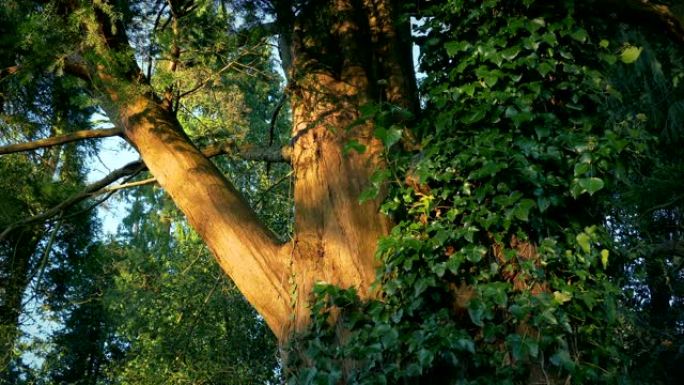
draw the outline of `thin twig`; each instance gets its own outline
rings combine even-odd
[[[146,179],[134,182],[120,184],[107,187],[101,190],[103,194],[104,193],[110,192],[118,190],[146,185],[156,183],[157,179],[155,177],[151,177]]]

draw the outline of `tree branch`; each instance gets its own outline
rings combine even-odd
[[[148,178],[143,180],[115,185],[107,187],[101,190],[103,192],[111,192],[129,188],[142,186],[144,185],[153,184],[157,182],[156,178],[152,177],[153,178]]]
[[[83,190],[74,194],[65,200],[48,210],[40,214],[35,215],[15,223],[5,228],[0,235],[0,240],[4,239],[11,231],[20,227],[37,222],[43,221],[51,218],[61,213],[65,210],[85,200],[120,178],[137,174],[145,169],[144,163],[138,161],[134,161],[112,172],[103,178],[89,185]]]
[[[679,43],[684,44],[684,16],[675,13],[671,7],[648,0],[588,0],[585,2],[593,7],[596,6],[609,13],[614,13],[628,18],[636,24],[642,24],[646,21],[654,24],[656,28],[664,29],[670,34],[673,39]]]
[[[122,134],[122,131],[118,128],[111,128],[113,129],[91,130],[82,130],[67,134],[47,138],[25,143],[13,144],[0,147],[0,155],[33,150],[41,148],[46,148],[54,146],[87,139],[100,138],[118,136]]]
[[[147,166],[141,161],[134,161],[112,172],[103,178],[87,186],[81,191],[71,196],[57,205],[40,214],[35,215],[10,225],[0,233],[0,240],[4,239],[12,230],[34,223],[47,220],[59,214],[85,200],[98,195],[111,193],[118,190],[155,183],[157,178],[149,178],[144,180],[107,187],[122,177],[130,177],[147,170]],[[275,162],[284,162],[290,159],[290,147],[279,148],[275,147],[265,147],[237,146],[232,140],[206,147],[201,153],[208,158],[222,155],[226,155],[247,160]]]
[[[283,147],[275,146],[259,147],[248,145],[238,145],[232,141],[226,141],[224,142],[212,145],[202,150],[202,152],[205,156],[210,158],[219,155],[226,155],[244,160],[254,161],[277,162],[289,162],[291,158],[291,147],[287,146]]]

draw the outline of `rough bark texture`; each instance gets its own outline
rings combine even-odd
[[[375,251],[378,239],[389,232],[390,223],[379,211],[380,198],[360,204],[359,197],[370,185],[370,176],[383,166],[382,145],[374,136],[372,123],[358,124],[359,107],[370,102],[386,102],[413,110],[417,106],[411,54],[404,51],[398,36],[408,34],[407,24],[395,25],[391,7],[387,1],[354,1],[336,0],[314,4],[294,20],[289,49],[292,96],[293,125],[292,134],[293,141],[292,166],[295,172],[294,196],[295,200],[295,236],[292,253],[292,274],[295,285],[293,330],[300,330],[309,323],[309,297],[315,282],[331,283],[344,288],[355,287],[362,298],[372,296],[371,288],[377,265]],[[365,152],[344,151],[345,144],[353,140],[364,146]],[[403,34],[396,32],[399,27]]]
[[[388,232],[389,221],[378,212],[380,198],[359,204],[359,196],[369,185],[369,178],[383,163],[381,143],[374,137],[372,123],[352,125],[360,117],[359,108],[369,102],[389,103],[415,112],[418,106],[409,39],[409,21],[397,22],[396,12],[387,0],[330,0],[309,3],[301,13],[294,14],[289,1],[276,2],[284,62],[288,76],[293,115],[291,164],[294,170],[295,236],[291,243],[283,245],[261,224],[248,204],[208,158],[194,146],[184,133],[169,103],[164,98],[143,92],[149,86],[131,54],[125,71],[112,69],[104,64],[78,66],[91,72],[87,77],[106,101],[105,108],[109,116],[123,131],[123,135],[139,152],[145,164],[211,250],[221,266],[282,342],[307,325],[311,289],[316,282],[322,281],[344,287],[355,287],[363,298],[370,296],[376,268],[375,252],[377,240]],[[125,52],[128,47],[122,24],[113,32],[106,17],[101,15],[103,42],[111,49]],[[344,147],[352,139],[367,147],[365,152],[345,154]]]
[[[277,336],[281,336],[289,314],[288,299],[286,284],[288,278],[285,261],[282,255],[282,247],[271,232],[260,223],[243,198],[225,178],[211,161],[195,148],[182,131],[174,116],[153,100],[141,96],[118,108],[118,118],[125,129],[125,135],[137,149],[151,172],[187,218],[190,224],[207,244],[222,268],[233,280],[248,300],[262,316]]]

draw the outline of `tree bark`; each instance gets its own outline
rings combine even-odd
[[[372,297],[371,287],[378,264],[375,255],[377,241],[389,231],[390,221],[378,211],[383,195],[361,204],[359,200],[361,193],[370,186],[371,174],[384,167],[382,143],[374,136],[372,122],[358,124],[361,106],[370,103],[387,103],[415,112],[418,106],[410,47],[408,23],[397,23],[390,1],[364,1],[335,0],[313,3],[298,16],[279,14],[281,26],[291,19],[293,29],[283,35],[291,37],[280,52],[287,52],[292,94],[292,166],[294,170],[295,234],[292,252],[292,277],[295,284],[293,331],[300,331],[308,325],[311,290],[318,281],[345,288],[356,288],[361,298]],[[344,151],[345,145],[352,140],[364,146],[364,152]]]
[[[123,129],[123,135],[139,152],[145,164],[211,250],[221,266],[282,342],[308,324],[310,295],[313,284],[322,281],[346,288],[355,287],[363,298],[369,298],[377,264],[374,255],[378,239],[388,233],[390,222],[378,211],[382,196],[360,205],[359,196],[369,185],[370,175],[383,166],[383,145],[374,136],[372,123],[354,124],[360,116],[360,107],[370,102],[389,103],[415,112],[418,104],[410,50],[408,22],[397,23],[394,10],[388,0],[331,0],[310,3],[302,13],[294,15],[285,2],[281,3],[279,16],[284,46],[280,49],[289,54],[288,69],[293,117],[291,162],[294,170],[295,236],[291,243],[283,244],[261,223],[241,195],[208,158],[195,148],[183,131],[172,110],[160,97],[141,92],[146,86],[140,70],[116,71],[103,65],[89,67],[94,84],[105,100],[104,107],[112,121]],[[364,153],[344,152],[345,146],[352,139],[367,147]],[[121,41],[118,49],[125,49],[123,28],[119,27],[119,36],[103,36],[107,42]],[[131,54],[127,68],[137,68]],[[325,17],[315,17],[321,11]]]
[[[136,148],[150,171],[176,204],[213,253],[224,272],[230,276],[247,299],[257,310],[278,337],[284,335],[289,313],[287,288],[286,283],[288,278],[285,249],[271,232],[262,225],[244,199],[226,179],[211,161],[192,145],[173,114],[167,110],[156,100],[141,95],[123,104],[119,104],[115,117],[125,129],[124,134]],[[110,88],[109,95],[113,102],[119,98]]]

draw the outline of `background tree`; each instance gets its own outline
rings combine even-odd
[[[89,213],[80,212],[84,206],[75,206],[70,215],[60,215],[58,219],[48,224],[37,221],[22,222],[26,217],[46,211],[83,187],[85,170],[83,164],[86,157],[92,153],[92,147],[72,144],[61,148],[44,149],[33,153],[12,154],[0,158],[0,226],[2,230],[0,236],[0,368],[0,381],[13,381],[13,367],[18,354],[17,343],[20,336],[20,316],[29,302],[34,303],[53,294],[46,290],[52,283],[51,273],[65,262],[83,253],[90,239],[91,222]],[[49,75],[33,79],[29,71],[19,72],[14,59],[28,53],[26,47],[21,45],[16,17],[24,10],[17,6],[0,8],[1,39],[0,50],[4,51],[0,87],[0,141],[4,144],[32,140],[47,136],[68,134],[75,130],[88,128],[93,109],[84,102],[83,90],[70,79]],[[24,183],[16,183],[20,178]]]

